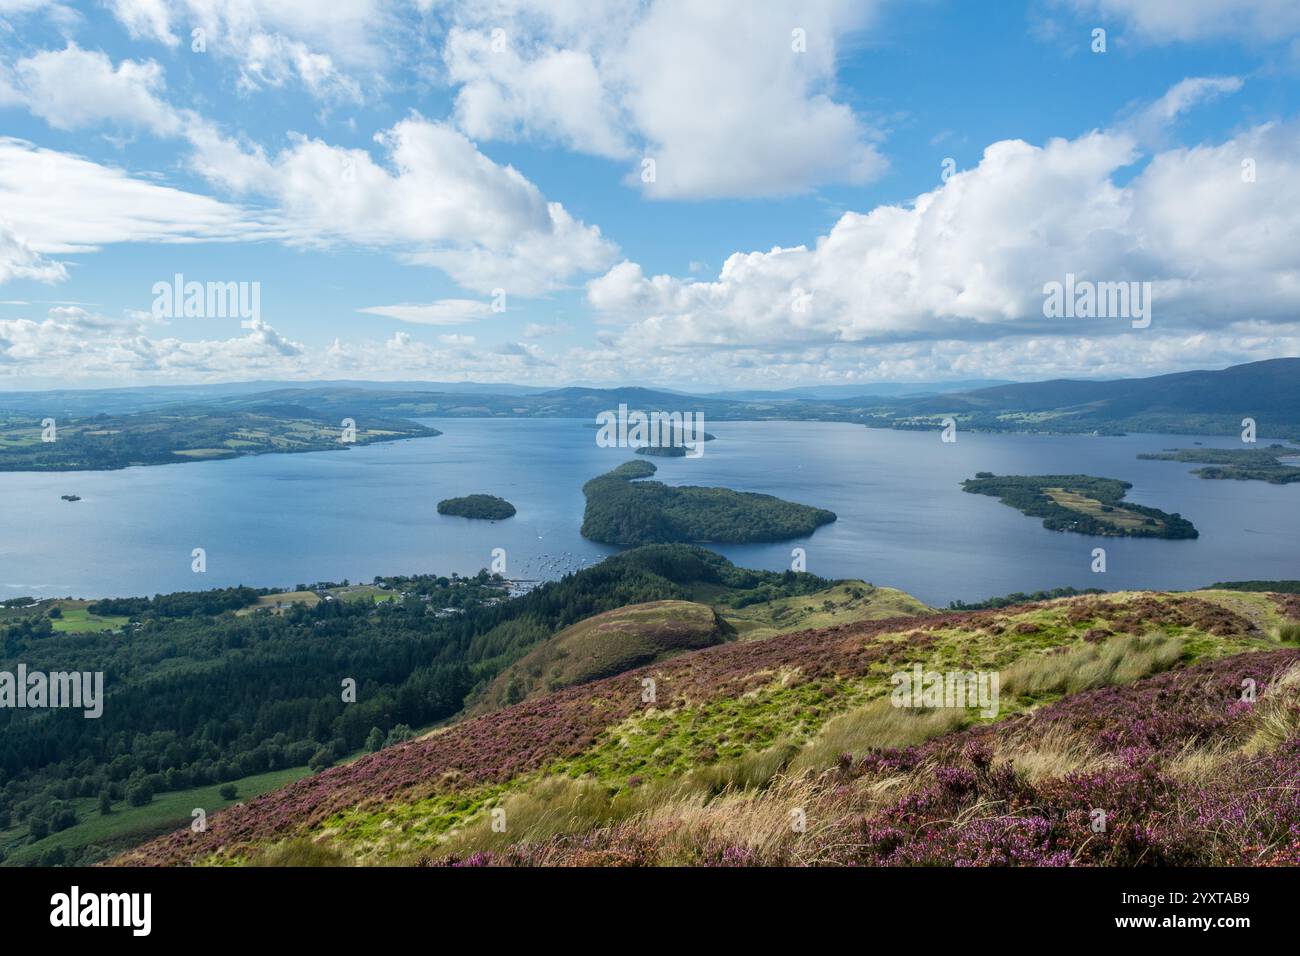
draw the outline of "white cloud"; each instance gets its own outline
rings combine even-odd
[[[617,248],[601,236],[599,228],[577,221],[559,203],[547,201],[538,188],[511,166],[501,166],[482,154],[465,136],[448,126],[413,116],[376,135],[375,140],[387,153],[388,167],[378,164],[367,151],[347,149],[302,137],[271,159],[218,137],[193,138],[199,149],[196,164],[204,174],[232,188],[272,198],[306,243],[332,239],[395,248],[407,262],[440,267],[465,288],[485,294],[499,288],[521,296],[535,295],[558,287],[574,276],[607,267]]]
[[[406,303],[393,305],[365,307],[357,311],[391,318],[410,323],[440,326],[462,324],[478,320],[491,312],[490,304],[478,300],[462,299],[444,299],[425,304],[414,304]]]
[[[33,388],[33,379],[43,377],[52,385],[182,381],[203,382],[274,378],[303,380],[354,377],[397,380],[418,379],[512,381],[553,386],[579,381],[601,384],[651,383],[695,389],[710,385],[777,388],[813,382],[844,383],[979,378],[1118,377],[1155,374],[1195,367],[1221,367],[1267,356],[1300,354],[1300,323],[1270,324],[1242,320],[1223,329],[1145,336],[1137,349],[1128,337],[1009,336],[1000,340],[814,344],[771,348],[743,344],[719,349],[658,349],[651,343],[632,349],[618,343],[548,352],[527,343],[509,342],[476,351],[473,337],[446,333],[432,345],[400,330],[385,340],[335,341],[321,349],[291,340],[261,321],[247,333],[221,336],[230,325],[212,325],[215,334],[198,340],[155,336],[146,317],[128,316],[117,322],[81,310],[51,310],[45,320],[0,320],[0,376]]]
[[[1229,76],[1225,77],[1193,77],[1182,80],[1165,93],[1146,113],[1154,118],[1168,123],[1195,106],[1225,94],[1236,92],[1243,86],[1243,81],[1238,77]]]
[[[523,332],[524,338],[542,338],[554,335],[561,335],[573,333],[573,329],[570,325],[563,323],[548,324],[528,323],[525,327]]]
[[[324,98],[361,99],[361,86],[350,70],[364,71],[371,82],[376,82],[394,23],[380,0],[330,0],[329,4],[300,0],[112,0],[111,10],[132,38],[155,41],[171,47],[192,43],[192,30],[201,30],[207,54],[238,63],[238,86],[249,91],[265,86],[279,87],[296,80],[312,95]]]
[[[0,16],[20,15],[34,12],[49,7],[56,6],[51,0],[0,0]]]
[[[1300,322],[1280,325],[1241,322],[1219,330],[1145,335],[1137,345],[1131,337],[1039,336],[1010,336],[990,341],[949,340],[815,345],[675,350],[613,346],[575,350],[556,358],[566,381],[576,380],[600,384],[655,383],[696,391],[705,386],[781,388],[813,383],[839,384],[984,378],[1027,380],[1055,378],[1114,378],[1163,374],[1193,368],[1215,368],[1283,355],[1300,355]],[[541,376],[542,381],[553,383],[557,379]]]
[[[173,135],[182,124],[177,113],[160,98],[165,86],[162,68],[154,61],[122,60],[115,69],[109,58],[101,52],[84,50],[70,42],[64,50],[47,50],[19,60],[8,70],[0,71],[0,82],[8,87],[4,97],[5,101],[24,104],[29,111],[57,129],[73,130],[106,122],[147,129],[158,135]]]
[[[607,268],[617,249],[598,230],[577,220],[512,167],[496,164],[453,127],[412,116],[375,136],[389,163],[381,166],[366,150],[339,147],[291,133],[291,145],[270,158],[261,147],[226,135],[215,124],[188,110],[176,110],[160,97],[165,85],[159,65],[126,60],[114,67],[108,56],[69,45],[65,50],[40,53],[16,63],[9,87],[0,86],[0,100],[20,102],[52,125],[70,129],[106,122],[146,128],[160,136],[184,137],[191,146],[190,165],[218,187],[277,206],[276,218],[286,225],[281,237],[304,245],[340,241],[391,248],[406,261],[441,268],[467,288],[481,292],[503,289],[525,297],[560,287],[575,276]],[[106,214],[108,209],[137,226],[150,215],[116,203],[126,197],[119,188],[89,201]],[[47,199],[57,215],[64,211],[59,195],[30,182],[24,187],[28,215],[36,218]],[[180,213],[186,210],[210,215],[225,205],[212,199],[207,209],[194,197],[162,218],[181,223]],[[37,252],[43,251],[37,226],[19,222],[19,213],[0,207]]]
[[[731,255],[714,281],[644,275],[639,265],[626,261],[588,284],[588,301],[606,320],[624,325],[623,342],[654,342],[671,349],[820,345],[840,342],[977,341],[1018,334],[1067,337],[1119,335],[1129,327],[1114,320],[1063,320],[1043,318],[1043,285],[1071,274],[1096,281],[1153,282],[1154,330],[1142,342],[1172,328],[1193,332],[1245,319],[1276,323],[1293,321],[1300,303],[1300,124],[1290,123],[1251,129],[1224,143],[1163,151],[1124,186],[1115,181],[1139,156],[1129,134],[1098,132],[1037,147],[1016,139],[989,145],[980,164],[906,204],[847,213],[813,245]],[[1254,160],[1258,181],[1243,182],[1242,162]]]
[[[620,125],[617,105],[607,90],[589,51],[551,48],[535,51],[526,59],[511,45],[494,53],[492,36],[484,32],[453,28],[448,34],[444,53],[450,77],[461,87],[455,102],[457,124],[469,135],[479,139],[535,138],[556,141],[570,149],[623,160],[631,155],[631,147]]]
[[[64,153],[38,148],[23,140],[0,137],[0,207],[11,231],[31,250],[43,256],[93,251],[103,245],[124,242],[166,242],[223,241],[284,237],[288,234],[268,217],[252,214],[241,207],[130,176],[124,171]]]
[[[881,173],[886,163],[874,146],[875,133],[850,107],[834,99],[836,43],[868,23],[875,4],[828,0],[799,4],[658,0],[638,7],[616,2],[575,5],[515,1],[455,8],[443,52],[449,79],[457,87],[456,120],[473,136],[497,138],[529,137],[557,142],[571,149],[613,158],[648,157],[655,160],[654,182],[644,182],[638,161],[627,179],[655,199],[787,195],[830,183],[864,183]],[[796,52],[795,30],[803,31],[804,49]]]
[[[0,222],[0,284],[15,278],[35,280],[45,282],[59,281],[67,277],[66,269],[61,263],[50,261],[37,253],[5,223]]]
[[[1300,34],[1300,6],[1292,0],[1072,0],[1074,6],[1082,13],[1121,20],[1130,26],[1143,38],[1156,43],[1196,41],[1228,37],[1268,41],[1282,40]]]
[[[114,15],[134,39],[151,39],[173,47],[179,44],[180,40],[172,28],[172,15],[169,3],[165,0],[111,0],[109,7]]]

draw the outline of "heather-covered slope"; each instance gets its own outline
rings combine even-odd
[[[165,864],[323,860],[329,862],[995,863],[1288,862],[1293,854],[1294,788],[1297,683],[1279,678],[1300,656],[1294,644],[1300,597],[1206,590],[1184,594],[1134,593],[1070,598],[999,610],[867,622],[710,647],[619,675],[535,698],[324,772],[211,817],[207,833],[182,831],[131,852],[117,862]],[[890,676],[918,665],[998,673],[1002,697],[996,717],[961,708],[900,709],[889,705]],[[1223,812],[1219,830],[1176,850],[1202,813]],[[1089,827],[1097,808],[1109,814],[1103,834]],[[1241,701],[1245,679],[1255,681],[1256,703]],[[643,699],[646,677],[654,680],[652,700]]]

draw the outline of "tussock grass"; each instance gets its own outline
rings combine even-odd
[[[266,867],[338,867],[351,865],[352,861],[346,853],[339,848],[303,837],[290,840],[261,849],[248,859],[247,865]]]
[[[1050,695],[1069,694],[1098,687],[1125,684],[1167,669],[1177,663],[1183,652],[1183,639],[1162,634],[1142,636],[1120,636],[1099,645],[1088,645],[1022,659],[1003,670],[1001,676],[1001,693],[1036,698]]]
[[[1248,755],[1274,747],[1300,733],[1300,663],[1291,666],[1277,676],[1267,687],[1260,699],[1251,718],[1255,728],[1254,732],[1243,748]]]
[[[699,847],[723,845],[748,851],[758,861],[780,860],[783,865],[811,865],[824,842],[819,836],[836,830],[845,822],[845,807],[832,808],[829,788],[823,777],[808,775],[780,775],[763,791],[735,791],[713,801],[685,800],[661,806],[637,821],[642,827],[665,834],[659,860],[670,865],[690,864],[698,855]],[[802,829],[795,829],[794,820],[800,819]]]
[[[910,746],[959,729],[972,719],[972,713],[958,708],[919,709],[895,707],[886,696],[831,719],[814,739],[790,762],[790,773],[823,770],[834,765],[845,753],[856,757],[872,749]]]
[[[1278,636],[1278,640],[1284,643],[1300,643],[1300,624],[1294,623],[1284,623],[1279,627]]]
[[[737,789],[744,790],[761,788],[789,764],[790,760],[800,749],[798,745],[786,738],[763,750],[746,754],[736,759],[697,768],[686,775],[685,779],[691,790],[700,790],[711,795]]]
[[[498,806],[504,811],[504,829],[494,830],[491,811],[449,835],[434,852],[438,856],[453,854],[463,856],[482,850],[499,851],[516,842],[543,842],[556,836],[604,828],[632,818],[647,818],[666,806],[684,808],[702,806],[718,795],[752,791],[767,785],[783,769],[799,747],[785,738],[763,750],[745,754],[738,758],[698,768],[678,777],[659,778],[620,790],[590,779],[576,779],[566,776],[548,776],[527,789],[506,797]]]
[[[1209,784],[1220,777],[1223,763],[1239,753],[1237,748],[1220,740],[1209,744],[1203,744],[1193,740],[1186,743],[1180,752],[1167,762],[1164,767],[1165,772],[1178,781],[1190,785],[1204,785]]]
[[[1047,779],[1057,778],[1073,772],[1091,772],[1115,765],[1118,760],[1113,756],[1102,753],[1088,738],[1063,727],[1055,726],[1038,735],[1022,733],[1010,737],[995,739],[993,757],[995,762],[1008,763],[1025,779],[1034,784]]]

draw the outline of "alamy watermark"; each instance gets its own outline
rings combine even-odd
[[[891,676],[892,691],[891,700],[894,707],[925,708],[978,708],[982,717],[996,717],[999,710],[1000,678],[998,672],[972,671],[952,671],[944,673],[924,670],[921,664],[915,664],[911,671],[898,671]]]
[[[103,672],[56,672],[28,671],[26,665],[19,663],[16,672],[0,671],[0,708],[62,708],[83,709],[85,718],[97,720],[103,713]]]
[[[680,447],[686,449],[685,458],[702,458],[705,443],[704,414],[699,412],[674,412],[654,411],[648,414],[638,410],[629,412],[627,404],[619,404],[617,411],[602,411],[596,417],[596,423],[599,427],[596,438],[597,445],[602,448],[619,447],[641,448],[646,447]]]
[[[151,290],[154,297],[151,310],[155,319],[184,318],[239,318],[246,321],[260,321],[260,281],[210,281],[205,283],[185,280],[183,274],[177,273],[171,282],[165,280],[155,283]]]
[[[152,896],[149,892],[109,893],[82,892],[78,885],[72,885],[69,892],[51,895],[50,925],[57,928],[129,928],[136,937],[148,936],[151,931],[151,912]]]
[[[1065,282],[1049,281],[1043,287],[1043,315],[1047,318],[1109,318],[1130,319],[1132,328],[1143,329],[1150,327],[1152,302],[1151,283],[1147,281],[1096,282],[1089,280],[1076,280],[1074,273],[1066,273]]]

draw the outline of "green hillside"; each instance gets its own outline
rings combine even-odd
[[[498,675],[475,706],[474,712],[500,708],[543,693],[621,673],[687,651],[719,644],[734,636],[731,629],[712,608],[698,603],[669,600],[633,605],[593,616],[558,633]]]
[[[1300,602],[1294,596],[1234,591],[1085,595],[994,610],[864,622],[716,645],[603,679],[543,694],[320,774],[218,815],[205,835],[181,831],[121,857],[120,863],[268,863],[315,858],[335,863],[412,863],[490,865],[819,864],[1264,864],[1297,861],[1286,808],[1300,772]],[[956,706],[898,707],[896,681],[916,669],[999,676],[1000,694],[992,711]],[[1108,807],[1110,826],[1101,837],[1089,826],[1091,807]],[[645,676],[655,681],[655,700],[641,696]],[[1208,814],[1223,824],[1208,831],[1196,822]]]

